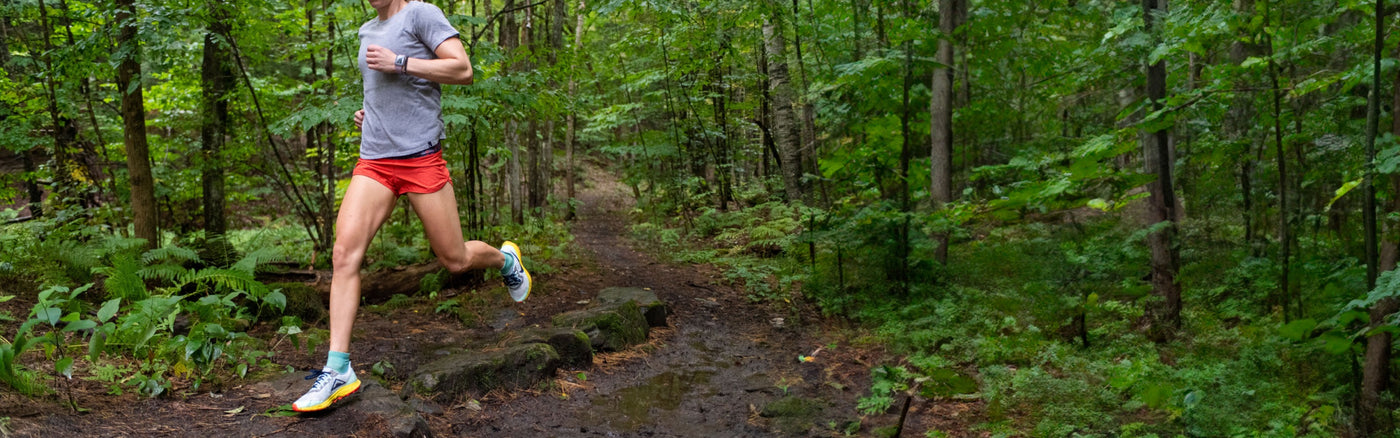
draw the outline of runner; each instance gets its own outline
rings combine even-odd
[[[442,156],[441,140],[445,138],[441,115],[440,84],[472,84],[473,69],[458,34],[438,7],[418,1],[398,0],[368,0],[379,14],[360,28],[359,66],[364,79],[364,107],[353,115],[362,133],[360,156],[337,216],[330,304],[330,349],[325,367],[307,377],[316,381],[308,392],[292,404],[295,411],[318,411],[361,387],[348,359],[351,332],[360,299],[360,267],[371,239],[393,210],[398,196],[405,195],[422,222],[431,247],[444,267],[454,273],[487,268],[499,269],[512,298],[519,303],[529,295],[531,279],[523,265],[518,246],[506,240],[499,250],[481,241],[464,241],[450,176]]]

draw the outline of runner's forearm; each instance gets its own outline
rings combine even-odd
[[[407,74],[442,84],[463,85],[470,85],[473,81],[473,69],[469,60],[465,57],[459,58],[421,59],[411,58],[407,59]]]

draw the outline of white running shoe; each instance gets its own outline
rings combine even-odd
[[[507,241],[502,244],[500,250],[505,257],[514,260],[514,268],[509,272],[502,275],[503,280],[508,289],[510,295],[513,300],[517,302],[522,302],[527,298],[530,292],[532,281],[529,273],[524,267],[519,247],[511,241]]]
[[[361,382],[356,378],[353,368],[342,374],[327,368],[320,371],[313,371],[306,379],[316,379],[313,387],[293,404],[293,410],[299,412],[319,411],[328,407],[334,402],[357,391],[361,386]]]

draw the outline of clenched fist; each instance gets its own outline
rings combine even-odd
[[[366,63],[369,68],[383,73],[396,74],[397,70],[395,63],[396,54],[390,50],[381,46],[375,45],[369,45],[366,50]]]
[[[362,129],[363,123],[365,116],[365,110],[361,109],[355,112],[353,117],[355,125],[356,125],[357,129]]]

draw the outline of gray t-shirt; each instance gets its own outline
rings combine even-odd
[[[435,50],[443,41],[458,35],[439,8],[433,5],[413,0],[387,20],[371,19],[359,28],[360,43],[358,64],[363,76],[365,117],[362,125],[360,159],[376,159],[403,156],[423,151],[445,137],[444,126],[441,116],[440,85],[411,75],[379,72],[368,68],[366,58],[368,45],[379,45],[396,53],[419,59],[435,59]]]

